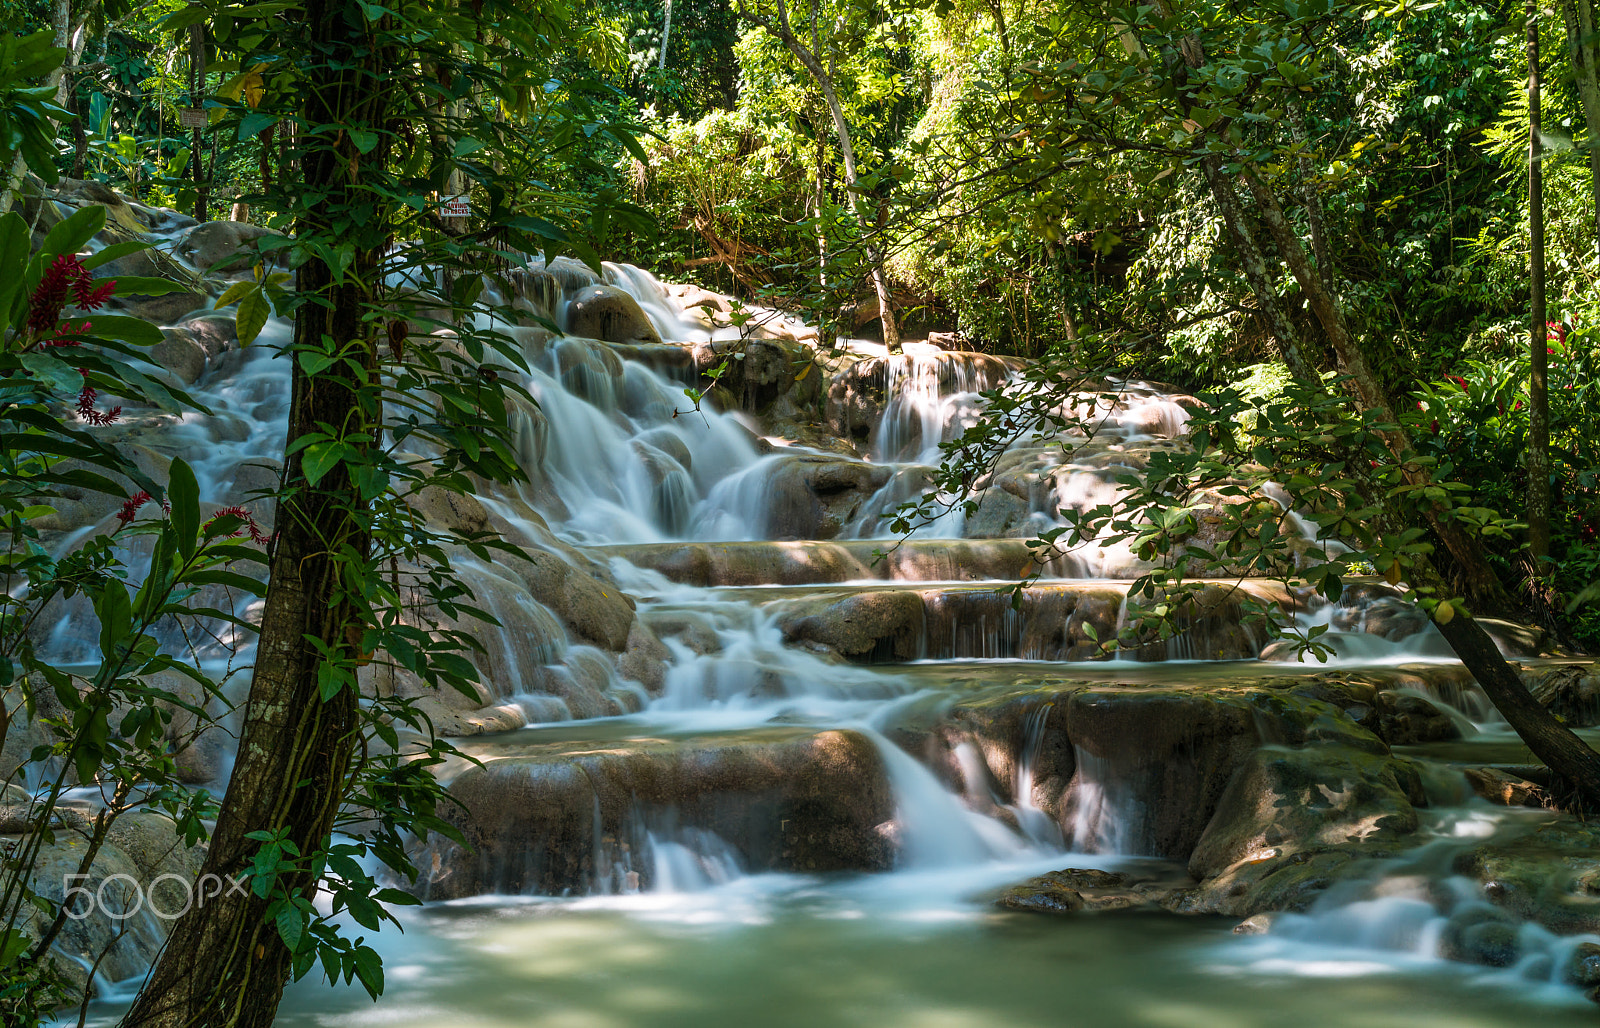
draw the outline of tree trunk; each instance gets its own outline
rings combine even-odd
[[[665,0],[664,7],[664,24],[658,64],[658,72],[664,72],[667,60],[667,54],[672,23],[672,0]]]
[[[1387,423],[1395,422],[1385,390],[1365,360],[1365,355],[1349,330],[1337,296],[1313,266],[1272,190],[1254,173],[1247,168],[1240,173],[1252,193],[1281,254],[1305,295],[1333,350],[1340,371],[1349,377],[1364,407],[1375,412]],[[1502,583],[1484,558],[1482,548],[1454,523],[1431,511],[1426,515],[1431,529],[1447,549],[1462,574],[1467,592],[1477,608],[1498,612],[1511,605]],[[1402,429],[1396,428],[1382,434],[1385,442],[1398,461],[1411,449]],[[1426,479],[1421,470],[1407,466],[1405,472],[1408,481],[1415,486]]]
[[[66,74],[67,64],[71,64],[71,0],[53,0],[51,24],[53,32],[53,46],[69,49],[67,63],[53,70],[46,83],[55,88],[56,94],[54,100],[57,106],[66,107],[66,92],[70,85]]]
[[[1310,384],[1320,381],[1315,369],[1305,359],[1298,338],[1298,333],[1277,290],[1272,283],[1265,256],[1252,231],[1235,189],[1223,170],[1221,157],[1209,155],[1201,160],[1202,170],[1239,258],[1241,269],[1268,324],[1269,331],[1277,341],[1282,357],[1295,378]]]
[[[198,111],[203,110],[203,95],[205,84],[205,29],[203,24],[197,24],[190,27],[190,107]],[[203,149],[201,128],[197,126],[192,129],[191,157],[192,163],[192,175],[196,190],[195,209],[194,217],[201,222],[208,221],[208,200],[202,163]]]
[[[1527,0],[1526,11],[1528,75],[1527,96],[1530,116],[1528,162],[1530,331],[1529,430],[1526,465],[1528,478],[1526,508],[1529,553],[1536,578],[1545,576],[1549,554],[1551,494],[1549,465],[1547,377],[1548,369],[1548,331],[1545,288],[1544,209],[1542,191],[1542,128],[1539,29],[1535,0]]]
[[[346,688],[325,701],[319,692],[320,644],[335,654],[349,651],[348,633],[358,622],[354,606],[344,599],[346,562],[363,560],[371,545],[359,495],[342,463],[308,487],[300,451],[288,456],[254,675],[234,771],[220,812],[202,873],[236,877],[246,870],[260,844],[245,837],[251,832],[284,830],[304,854],[319,851],[333,828],[356,740],[358,698]],[[190,909],[174,926],[166,947],[123,1023],[138,1026],[268,1028],[292,969],[292,955],[265,914],[269,901],[228,891]],[[379,415],[367,385],[375,375],[376,350],[365,315],[380,265],[380,251],[362,248],[337,285],[325,263],[312,259],[300,267],[298,289],[318,297],[297,311],[294,344],[321,352],[328,343],[347,356],[313,378],[294,360],[288,437],[291,441],[324,423],[346,427],[345,441],[359,449],[372,445]],[[370,45],[370,29],[354,0],[310,0],[304,7],[304,30],[328,80],[305,92],[304,115],[314,125],[383,125],[386,117],[385,54]],[[308,190],[327,192],[326,204],[301,218],[299,237],[329,236],[327,212],[372,199],[359,185],[362,165],[386,160],[385,144],[364,155],[342,134],[337,142],[308,150],[300,163]],[[308,870],[278,877],[291,893],[310,897],[317,885]]]
[[[1587,131],[1587,144],[1590,173],[1591,206],[1594,219],[1594,237],[1596,252],[1600,255],[1600,39],[1596,39],[1596,18],[1592,0],[1568,0],[1562,7],[1574,76]]]
[[[796,42],[790,48],[812,72],[827,103],[841,150],[846,184],[854,213],[863,236],[870,239],[875,227],[869,218],[860,189],[852,136],[831,79],[818,62]],[[884,341],[890,353],[900,353],[901,341],[898,325],[886,276],[881,248],[875,243],[868,242],[867,253],[874,288],[878,299]]]

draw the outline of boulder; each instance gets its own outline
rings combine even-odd
[[[529,549],[523,557],[505,555],[499,558],[501,568],[517,576],[526,586],[529,593],[556,614],[567,627],[580,638],[612,652],[619,652],[627,648],[629,632],[635,619],[634,602],[599,569],[583,567],[549,551]]]
[[[908,590],[883,590],[861,593],[840,599],[821,598],[797,602],[781,615],[779,622],[787,642],[819,645],[859,661],[912,660],[924,655],[924,601],[918,593]]]
[[[744,871],[886,870],[894,859],[884,828],[895,808],[880,754],[868,738],[849,731],[771,730],[677,740],[635,740],[599,748],[557,744],[527,754],[490,760],[461,774],[450,784],[455,803],[441,813],[465,834],[468,849],[442,842],[419,862],[426,871],[417,891],[429,899],[457,898],[495,892],[552,895],[650,885],[655,877],[649,838],[715,836],[734,851]]]
[[[406,498],[408,506],[433,528],[459,536],[472,536],[489,530],[488,515],[482,504],[472,495],[436,486],[429,486]]]
[[[592,338],[614,343],[634,344],[662,342],[659,334],[636,300],[624,290],[610,285],[596,284],[584,289],[568,301],[565,314],[565,330],[570,335]]]
[[[110,830],[85,879],[66,878],[77,873],[88,843],[79,829],[56,830],[55,840],[40,847],[31,886],[42,896],[55,902],[64,899],[67,882],[85,890],[95,902],[84,910],[86,917],[67,920],[51,951],[61,957],[56,963],[74,989],[89,988],[86,968],[98,962],[98,974],[106,981],[124,981],[144,973],[158,954],[172,919],[183,911],[195,894],[192,884],[204,854],[204,847],[186,848],[173,823],[157,815],[132,813],[121,816]],[[125,919],[109,916],[136,909],[140,914]],[[43,927],[42,915],[33,912],[36,927]]]
[[[236,221],[213,221],[198,225],[190,231],[176,247],[176,253],[202,273],[227,273],[240,271],[250,266],[259,250],[259,241],[266,236],[281,236],[279,232],[264,227]]]
[[[861,517],[871,499],[890,480],[892,468],[847,459],[814,455],[782,455],[773,457],[767,467],[754,469],[754,473],[761,474],[768,520],[763,534],[774,539],[832,539]]]
[[[182,386],[192,384],[204,373],[207,363],[207,353],[202,343],[198,341],[193,333],[182,327],[163,329],[163,340],[149,348],[148,358],[151,363],[171,373]]]

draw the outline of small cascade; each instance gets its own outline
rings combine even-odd
[[[1120,855],[1137,854],[1140,819],[1137,802],[1130,796],[1126,781],[1117,775],[1113,763],[1108,758],[1092,755],[1075,745],[1074,750],[1077,772],[1068,797],[1070,816],[1068,832],[1073,849],[1082,852]]]
[[[1485,840],[1526,831],[1532,819],[1501,815],[1470,808],[1441,810],[1433,817],[1436,840],[1404,857],[1383,863],[1367,878],[1340,883],[1302,913],[1285,913],[1272,917],[1268,933],[1259,937],[1234,959],[1253,961],[1289,957],[1312,966],[1330,960],[1348,960],[1360,954],[1385,954],[1418,962],[1459,961],[1494,969],[1505,979],[1558,987],[1566,981],[1577,948],[1600,943],[1600,933],[1558,934],[1485,900],[1477,883],[1450,873],[1457,856]]]
[[[1019,830],[1037,846],[1049,848],[1065,848],[1061,826],[1045,811],[1038,806],[1034,796],[1034,777],[1041,753],[1045,745],[1048,720],[1054,704],[1046,702],[1030,712],[1025,722],[1022,748],[1017,758],[1014,791],[1015,801],[1011,807],[1017,818]]]
[[[1031,846],[1001,822],[971,811],[922,764],[877,732],[869,732],[883,759],[895,797],[895,841],[899,857],[896,866],[910,870],[921,870],[969,867],[1004,859],[1015,859],[1030,853]]]
[[[743,875],[737,851],[714,833],[692,828],[683,828],[674,833],[652,831],[647,835],[652,871],[653,891],[667,893],[702,892],[731,882]]]

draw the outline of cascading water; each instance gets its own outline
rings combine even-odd
[[[597,296],[645,318],[613,342],[511,326],[533,369],[522,382],[539,405],[516,412],[516,445],[529,481],[515,490],[476,498],[483,521],[538,553],[525,564],[460,562],[459,572],[502,626],[480,631],[487,691],[480,710],[455,712],[510,731],[460,741],[485,763],[479,814],[512,825],[483,852],[515,854],[519,886],[504,865],[485,871],[493,891],[605,893],[603,911],[642,911],[640,893],[672,897],[697,919],[717,902],[771,920],[788,904],[817,904],[844,919],[877,917],[865,889],[896,898],[898,916],[973,918],[973,896],[1038,870],[1109,865],[1126,856],[1171,855],[1185,828],[1166,829],[1151,790],[1170,783],[1148,759],[1114,760],[1062,739],[1055,718],[1081,716],[1070,697],[1039,702],[983,738],[949,738],[928,727],[954,699],[999,704],[1031,683],[1086,675],[1128,690],[1180,674],[1149,667],[1151,658],[1257,658],[1260,643],[1232,630],[1161,653],[1123,653],[1116,662],[1085,662],[1117,631],[1125,577],[1141,567],[1123,545],[1086,546],[1051,566],[1044,585],[1013,610],[1005,592],[1030,560],[1018,540],[1054,523],[1059,509],[1108,503],[1145,447],[1172,445],[1185,432],[1186,402],[1144,382],[1120,382],[1068,402],[1098,418],[1094,441],[1065,459],[1055,438],[1020,438],[984,486],[995,497],[971,516],[957,511],[923,529],[916,553],[945,577],[913,575],[917,561],[900,554],[876,565],[868,539],[884,538],[883,513],[920,490],[940,444],[973,422],[982,391],[1003,386],[1017,371],[1004,360],[919,347],[846,363],[832,380],[851,425],[853,388],[880,398],[869,424],[849,429],[862,455],[806,446],[750,415],[690,406],[683,353],[731,343],[740,333],[682,307],[674,292],[640,269],[608,264],[600,275],[567,260],[529,266],[514,302],[574,329]],[[162,423],[166,446],[190,457],[207,503],[235,503],[272,484],[283,442],[287,367],[262,344],[214,358],[196,393],[216,414]],[[1435,644],[1378,599],[1305,612],[1306,625],[1327,624],[1344,660],[1412,661]],[[1303,926],[1366,918],[1360,903],[1387,903],[1374,936],[1350,935],[1357,945],[1427,949],[1430,916],[1411,900],[1365,897],[1311,911]],[[516,766],[504,780],[568,790],[548,821],[535,801],[496,803],[494,769]],[[804,875],[810,869],[895,870],[856,886]],[[542,844],[571,835],[573,850],[534,868],[525,829]],[[50,646],[69,655],[88,614],[71,611]],[[780,341],[798,327],[762,311]],[[485,892],[441,879],[441,896]],[[1267,665],[1252,673],[1305,674],[1297,665]],[[1284,940],[1321,932],[1286,921]],[[827,862],[846,849],[856,864]]]

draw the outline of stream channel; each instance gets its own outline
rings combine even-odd
[[[1532,831],[1551,814],[1487,803],[1464,785],[1460,767],[1532,763],[1414,610],[1380,588],[1300,616],[1329,623],[1340,656],[1331,666],[1260,660],[1263,642],[1236,620],[1212,618],[1174,644],[1096,662],[1086,624],[1114,633],[1126,582],[1143,568],[1124,546],[1090,546],[1056,563],[1014,610],[1005,591],[1028,561],[1023,539],[1052,524],[1059,506],[1103,503],[1150,450],[1180,445],[1189,400],[1140,382],[1117,382],[1096,438],[1064,457],[1055,439],[1022,439],[997,471],[977,512],[946,514],[897,549],[880,516],[920,491],[939,443],[969,423],[985,390],[1017,374],[1011,361],[919,345],[894,358],[865,343],[825,357],[806,326],[775,318],[702,415],[682,392],[736,333],[708,325],[692,291],[613,264],[601,275],[561,260],[525,274],[519,298],[568,330],[512,327],[535,370],[525,381],[540,405],[516,413],[526,485],[428,512],[444,526],[495,527],[547,559],[527,567],[464,565],[464,576],[505,627],[483,631],[485,692],[474,704],[436,699],[436,719],[484,768],[452,770],[478,824],[473,854],[445,846],[423,854],[425,903],[379,936],[389,986],[382,999],[308,980],[289,988],[280,1024],[612,1028],[680,1025],[1041,1026],[1481,1026],[1593,1024],[1594,1008],[1561,974],[1583,935],[1552,932],[1527,913],[1504,923],[1513,940],[1501,967],[1442,959],[1441,942],[1483,898],[1458,858],[1475,845]],[[1238,903],[1208,898],[1185,916],[1153,910],[1046,916],[995,907],[1001,890],[1057,868],[1106,869],[1153,880],[1186,876],[1220,830],[1207,824],[1253,752],[1315,737],[1313,718],[1277,714],[1298,685],[1332,673],[1365,699],[1326,701],[1364,725],[1415,723],[1391,749],[1416,778],[1403,839],[1364,875],[1337,877],[1262,934],[1237,934]],[[214,414],[147,423],[138,443],[194,463],[208,503],[244,502],[283,445],[287,371],[263,344],[211,355],[194,388]],[[111,1024],[138,980],[104,981],[90,1023]],[[81,614],[62,618],[52,645],[64,660],[85,637]],[[1254,856],[1215,859],[1235,871]]]

